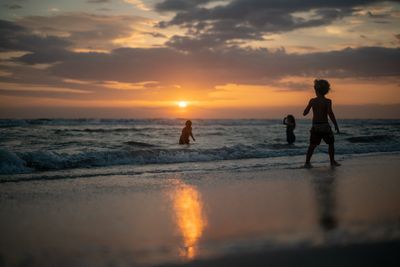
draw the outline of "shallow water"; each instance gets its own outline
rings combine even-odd
[[[298,120],[295,132],[297,139],[294,147],[286,144],[285,127],[280,120],[193,120],[193,132],[197,140],[191,146],[181,146],[177,144],[185,120],[47,120],[0,120],[0,174],[34,173],[41,172],[122,165],[139,166],[151,165],[151,172],[162,171],[166,164],[193,162],[210,162],[227,160],[262,159],[271,166],[278,162],[276,158],[300,156],[304,155],[308,145],[310,120]],[[344,120],[339,122],[342,134],[336,136],[336,154],[341,155],[355,155],[367,153],[400,152],[400,120]],[[326,154],[327,146],[322,144],[315,154]],[[0,180],[5,180],[3,175]]]

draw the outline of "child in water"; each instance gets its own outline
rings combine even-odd
[[[320,143],[322,138],[329,146],[329,152],[330,162],[331,166],[339,166],[341,165],[336,161],[334,157],[335,152],[334,147],[334,136],[330,125],[328,121],[328,115],[334,125],[335,129],[339,134],[339,128],[334,114],[332,108],[332,101],[324,96],[330,91],[330,85],[328,81],[324,80],[314,80],[314,86],[316,97],[311,99],[308,104],[303,113],[304,116],[306,116],[312,107],[313,113],[312,127],[310,131],[310,144],[307,152],[306,161],[304,167],[308,168],[312,167],[310,160],[315,149]]]
[[[192,126],[191,128],[192,122],[189,120],[187,120],[185,124],[186,125],[182,130],[181,136],[180,137],[179,144],[189,144],[190,142],[189,137],[192,137],[193,141],[195,141],[195,139],[192,133]]]
[[[296,124],[295,119],[293,115],[286,115],[288,116],[283,119],[283,124],[286,125],[286,135],[288,144],[292,144],[295,142],[296,138],[294,134],[294,130],[296,126]]]

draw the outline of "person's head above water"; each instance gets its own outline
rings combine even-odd
[[[328,81],[327,80],[319,79],[321,80],[316,79],[315,81],[314,79],[314,88],[317,95],[325,96],[330,90],[330,85]]]
[[[287,120],[293,123],[295,123],[295,119],[293,115],[289,114],[288,116],[287,114]]]
[[[190,120],[187,120],[185,124],[187,127],[191,127],[192,123]]]

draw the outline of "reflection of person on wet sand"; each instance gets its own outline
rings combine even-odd
[[[319,223],[323,230],[327,231],[332,230],[337,227],[337,220],[335,216],[335,195],[334,191],[335,183],[335,177],[331,173],[327,174],[325,173],[322,175],[318,175],[312,179],[315,188],[317,204],[319,217]]]
[[[179,144],[189,144],[190,142],[189,137],[192,137],[193,141],[195,141],[195,139],[192,133],[192,122],[189,120],[187,120],[185,124],[186,125],[182,130],[181,136],[180,137]]]
[[[310,144],[307,152],[306,161],[304,167],[308,168],[312,168],[310,161],[315,148],[320,144],[322,138],[329,146],[329,152],[330,162],[331,166],[340,166],[340,164],[335,160],[334,155],[335,154],[334,147],[334,138],[333,133],[328,121],[328,115],[335,127],[335,129],[339,134],[339,129],[336,120],[335,116],[332,109],[332,101],[324,96],[330,91],[330,85],[328,81],[324,80],[314,80],[314,86],[315,92],[317,97],[311,99],[308,104],[304,111],[303,115],[306,116],[312,107],[313,113],[312,127],[310,131]]]

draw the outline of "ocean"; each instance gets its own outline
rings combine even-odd
[[[178,145],[179,136],[185,123],[184,119],[36,119],[32,120],[0,120],[0,182],[29,180],[30,179],[54,179],[104,175],[133,174],[191,171],[267,169],[274,168],[297,168],[302,165],[309,138],[310,120],[297,120],[297,126],[295,130],[296,140],[295,145],[287,145],[285,127],[280,120],[264,119],[219,120],[197,119],[193,120],[193,133],[197,141],[189,145]],[[334,136],[336,140],[335,147],[339,160],[356,155],[376,153],[400,153],[400,120],[340,120],[339,125],[342,133]],[[314,162],[328,163],[327,146],[322,143],[315,152]]]
[[[398,178],[400,151],[400,120],[340,120],[339,125],[343,134],[335,135],[337,159],[343,166],[330,169],[326,144],[321,144],[312,159],[313,169],[302,169],[309,140],[310,120],[298,120],[295,132],[297,139],[294,145],[286,144],[286,129],[281,120],[193,120],[193,131],[196,141],[189,145],[177,145],[185,120],[78,120],[37,120],[0,120],[0,266],[198,266],[266,266],[278,262],[276,256],[291,260],[289,266],[297,265],[299,257],[308,265],[323,266],[329,261],[341,266],[382,262],[385,267],[399,249],[400,182]]]

